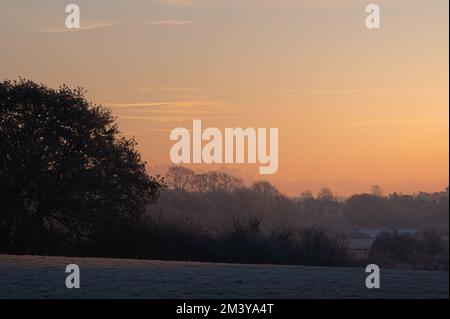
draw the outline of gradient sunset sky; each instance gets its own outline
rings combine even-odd
[[[279,127],[279,172],[268,178],[288,194],[295,195],[306,189],[316,191],[322,186],[330,186],[340,195],[369,191],[370,184],[379,184],[387,192],[439,191],[448,185],[449,149],[449,77],[448,52],[449,0],[342,1],[330,0],[299,1],[287,0],[153,0],[79,0],[75,1],[45,0],[38,1],[2,0],[0,4],[0,80],[26,78],[56,87],[63,83],[72,87],[81,86],[87,89],[89,100],[112,108],[124,133],[136,138],[140,152],[151,167],[159,169],[170,163],[170,130],[177,127],[192,128],[192,119],[201,119],[204,127]],[[76,2],[81,8],[81,30],[65,30],[65,5]],[[370,30],[365,27],[365,6],[375,2],[381,6],[381,30]],[[250,179],[258,179],[258,165],[231,165]],[[223,165],[209,167],[204,165],[193,169],[217,169]]]

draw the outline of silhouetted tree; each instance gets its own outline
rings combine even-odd
[[[173,179],[174,172],[175,172],[182,177],[185,177],[188,182],[188,189],[193,191],[202,193],[207,192],[230,192],[242,186],[243,182],[241,178],[229,175],[230,174],[214,171],[209,171],[205,173],[197,174],[190,170],[184,168],[174,167],[170,167],[168,174],[168,178]]]
[[[385,231],[378,233],[375,240],[372,244],[368,258],[372,262],[385,266],[392,266],[398,263],[417,263],[419,257],[417,253],[418,249],[420,246],[419,241],[410,234],[402,234],[395,230],[390,231]]]
[[[375,196],[381,197],[383,196],[383,192],[382,188],[378,185],[373,185],[371,188],[371,194]]]
[[[312,192],[308,190],[304,190],[300,195],[300,202],[310,202],[314,200],[314,197]]]
[[[251,188],[257,194],[263,198],[275,198],[281,196],[281,194],[277,188],[269,182],[267,181],[258,181],[253,184]]]
[[[367,262],[373,262],[383,266],[394,266],[399,263],[406,263],[421,269],[448,269],[448,252],[446,261],[444,256],[445,250],[445,244],[440,234],[434,228],[426,228],[414,236],[410,234],[401,234],[395,230],[388,232],[382,232],[378,234],[371,247]],[[441,258],[434,259],[440,255]]]
[[[353,195],[345,202],[343,214],[347,221],[355,225],[364,226],[391,226],[396,216],[393,216],[392,211],[390,208],[388,201],[381,197],[368,194],[361,194],[359,195]]]
[[[350,265],[352,258],[349,253],[349,242],[343,238],[333,238],[324,230],[316,228],[303,228],[298,233],[296,245],[299,251],[298,256],[299,264],[308,265],[320,265],[324,266],[343,265]]]
[[[445,250],[444,243],[440,234],[433,228],[424,228],[421,233],[421,247],[422,253],[426,255],[431,259],[435,256],[441,253]]]
[[[139,221],[147,204],[152,203],[158,196],[162,180],[146,175],[145,165],[135,147],[135,140],[122,137],[109,110],[86,101],[83,89],[73,89],[63,86],[56,90],[30,81],[21,80],[17,82],[4,81],[0,86],[0,252],[53,253],[88,242],[106,238],[117,231],[121,225]]]
[[[331,189],[325,187],[321,189],[317,196],[317,199],[320,201],[327,203],[332,203],[336,201],[337,201],[337,196],[335,196]]]
[[[194,179],[195,173],[191,170],[182,166],[172,166],[168,168],[167,176],[166,174],[169,187],[179,190],[189,190],[192,188],[192,184]]]

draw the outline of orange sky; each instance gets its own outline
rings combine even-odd
[[[0,7],[0,80],[23,77],[56,86],[62,83],[87,88],[89,100],[112,108],[124,133],[136,137],[141,153],[151,167],[161,167],[170,163],[169,131],[176,127],[192,127],[192,119],[202,119],[204,127],[279,127],[279,171],[269,178],[284,191],[294,195],[305,189],[316,191],[323,185],[330,186],[340,195],[369,190],[370,185],[379,184],[388,192],[396,190],[405,192],[442,190],[448,183],[449,146],[448,81],[448,0],[417,0],[371,1],[381,6],[381,30],[367,30],[364,25],[366,1],[357,0],[339,1],[326,0],[314,1],[275,0],[221,1],[172,0],[160,1],[77,1],[81,9],[81,30],[68,32],[64,29],[65,5],[56,0],[32,1],[2,0]],[[250,179],[258,178],[258,165],[231,165]],[[203,165],[200,169],[217,169]]]

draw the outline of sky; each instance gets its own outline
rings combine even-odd
[[[170,131],[177,127],[192,128],[193,119],[201,119],[203,127],[279,128],[279,167],[276,174],[260,176],[256,164],[210,165],[200,164],[188,166],[198,170],[219,169],[242,175],[246,180],[269,179],[285,193],[296,195],[307,189],[317,192],[323,186],[330,187],[341,196],[369,191],[371,185],[378,184],[387,192],[440,191],[448,185],[449,149],[448,38],[449,4],[447,0],[340,1],[326,0],[307,1],[281,0],[75,0],[71,1],[45,0],[38,1],[1,0],[0,7],[0,80],[24,78],[57,87],[63,83],[73,87],[85,87],[89,101],[112,108],[123,134],[137,139],[138,148],[152,173],[170,165]],[[77,3],[81,10],[81,30],[65,29],[65,5]],[[381,29],[367,29],[365,8],[370,2],[380,5]]]

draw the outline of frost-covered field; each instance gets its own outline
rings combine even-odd
[[[0,255],[0,298],[448,298],[448,272],[432,272],[400,270],[381,270],[381,290],[368,290],[365,286],[365,269],[355,268],[337,268],[290,266],[215,264],[206,263],[153,261],[113,259],[22,256]],[[68,290],[65,285],[65,266],[72,263],[79,264],[81,271],[81,288]]]

